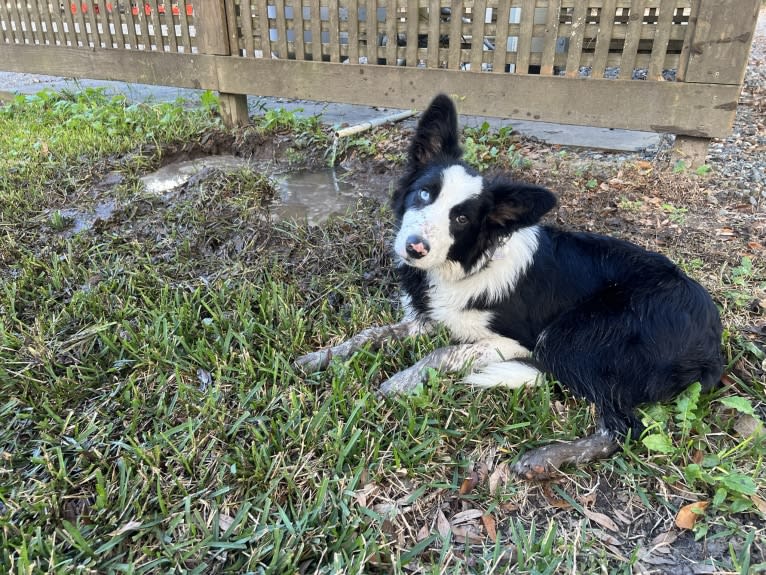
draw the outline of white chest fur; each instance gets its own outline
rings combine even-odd
[[[467,275],[459,264],[452,262],[428,272],[429,284],[429,314],[431,319],[447,327],[456,340],[464,342],[472,342],[496,336],[489,327],[493,312],[484,310],[466,309],[470,301],[481,299],[490,305],[499,301],[513,290],[518,280],[531,263],[537,246],[539,229],[534,226],[517,231],[497,250],[487,265],[477,272]]]

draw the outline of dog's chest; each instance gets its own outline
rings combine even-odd
[[[437,282],[430,284],[428,305],[430,318],[447,328],[454,339],[463,342],[473,342],[497,336],[490,328],[491,319],[493,314],[489,311],[469,308],[470,295],[450,285]]]

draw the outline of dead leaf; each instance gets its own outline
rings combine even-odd
[[[638,169],[642,169],[646,170],[651,169],[652,165],[651,162],[644,160],[640,160],[635,162],[635,164]]]
[[[756,506],[759,510],[762,513],[766,514],[766,501],[760,497],[756,495],[751,495],[751,499]]]
[[[596,501],[597,493],[595,489],[588,494],[578,497],[579,502],[584,506],[588,507],[592,506]]]
[[[483,543],[484,539],[481,534],[476,532],[474,527],[470,525],[464,526],[452,526],[451,530],[456,542],[460,543],[479,544]]]
[[[599,529],[591,529],[590,533],[603,543],[614,546],[621,546],[622,542],[614,536]]]
[[[493,543],[496,542],[497,537],[496,528],[496,522],[494,518],[491,514],[484,514],[481,518],[485,529],[489,538]]]
[[[751,250],[756,251],[764,250],[764,246],[760,243],[758,242],[752,241],[747,243],[747,245]]]
[[[692,529],[694,526],[698,518],[705,510],[709,503],[708,501],[698,501],[686,505],[681,508],[678,513],[675,520],[676,526],[682,529]]]
[[[544,497],[549,505],[554,508],[561,509],[569,509],[573,506],[569,502],[556,496],[553,492],[551,487],[549,483],[545,483],[542,487],[542,492]]]
[[[747,414],[740,414],[734,425],[734,429],[741,437],[748,437],[752,435],[760,435],[764,430],[764,425],[759,419]]]
[[[112,534],[113,538],[129,531],[133,531],[138,529],[142,526],[142,522],[136,521],[131,520],[119,528],[114,532]]]
[[[661,533],[654,538],[650,543],[650,547],[654,548],[658,547],[667,546],[671,545],[676,540],[678,536],[678,532],[672,530],[665,532]]]
[[[500,487],[506,484],[510,477],[509,468],[507,462],[503,462],[497,465],[489,477],[489,488],[490,494],[494,495]]]
[[[465,495],[471,492],[474,487],[478,484],[480,480],[480,476],[476,471],[472,471],[469,476],[464,479],[459,489],[459,495]]]
[[[613,512],[614,516],[616,517],[619,522],[625,525],[629,525],[633,522],[631,518],[629,518],[626,514],[622,512],[618,509],[614,509]]]
[[[691,458],[692,462],[696,464],[700,464],[704,458],[704,454],[701,450],[697,449],[696,449],[693,454]]]
[[[234,521],[234,518],[226,514],[219,514],[219,518],[218,520],[219,524],[219,528],[222,533],[224,533],[230,528]]]
[[[438,509],[436,519],[437,526],[437,530],[442,537],[445,538],[449,537],[451,531],[451,527],[449,522],[441,509]]]
[[[425,539],[429,536],[430,532],[430,530],[427,525],[423,525],[418,531],[416,537],[417,542],[419,542]]]
[[[476,509],[469,509],[464,511],[463,511],[456,514],[451,518],[450,523],[453,525],[463,523],[477,519],[483,515],[483,511]]]
[[[610,518],[604,514],[598,512],[592,511],[586,508],[583,508],[583,514],[589,519],[605,528],[615,532],[619,532],[620,530],[616,523]]]

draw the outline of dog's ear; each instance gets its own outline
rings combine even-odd
[[[435,97],[429,106],[423,113],[417,127],[415,135],[409,149],[409,160],[411,168],[416,169],[438,158],[457,160],[463,155],[458,142],[458,130],[457,113],[454,103],[446,94],[440,94]]]
[[[557,200],[553,193],[543,187],[515,182],[502,181],[488,182],[487,188],[493,199],[493,207],[486,216],[489,223],[503,229],[517,229],[535,224],[549,211],[556,206]]]

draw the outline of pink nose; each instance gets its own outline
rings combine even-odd
[[[407,238],[405,248],[408,256],[417,259],[421,258],[428,254],[430,247],[426,240],[414,235],[412,235]]]

